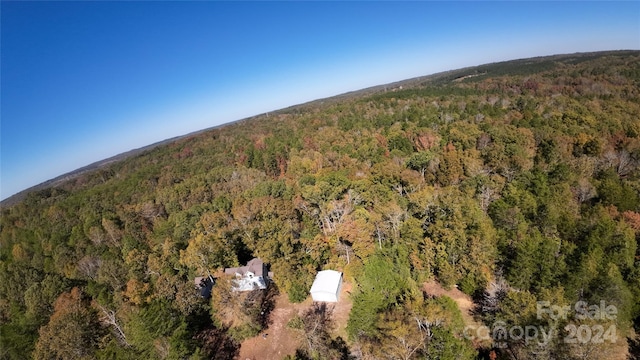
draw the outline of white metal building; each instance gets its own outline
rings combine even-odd
[[[310,290],[313,301],[324,302],[337,302],[341,288],[342,282],[342,273],[334,270],[326,270],[318,272]]]

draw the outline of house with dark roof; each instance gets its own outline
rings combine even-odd
[[[269,281],[269,274],[265,265],[260,258],[255,258],[251,260],[244,266],[232,268],[225,268],[224,273],[235,277],[233,280],[233,291],[249,291],[259,289],[266,289]]]

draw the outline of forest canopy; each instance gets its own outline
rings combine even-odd
[[[232,300],[222,281],[211,300],[203,299],[193,286],[193,277],[216,273],[220,268],[238,266],[257,256],[270,265],[275,289],[295,303],[305,300],[317,270],[338,268],[353,285],[346,340],[338,341],[319,331],[297,358],[388,358],[417,359],[501,358],[508,359],[559,358],[574,359],[623,358],[640,347],[636,334],[640,327],[640,51],[556,56],[485,65],[407,81],[400,86],[379,88],[289,108],[195,134],[79,175],[59,185],[30,193],[20,202],[2,206],[0,237],[0,359],[227,358],[235,356],[240,342],[269,326],[260,310],[272,293]],[[509,336],[486,344],[467,337],[460,311],[450,298],[427,296],[421,284],[433,280],[472,296],[477,306],[476,321],[490,328],[497,323],[524,328],[531,326],[557,329],[561,334],[549,342],[528,342]],[[539,303],[572,307],[579,303],[614,305],[618,315],[606,322],[580,318],[575,312],[561,320],[538,316]],[[565,329],[582,329],[614,329],[617,341],[567,343]],[[303,330],[312,321],[325,321],[324,312],[312,309],[299,319]]]

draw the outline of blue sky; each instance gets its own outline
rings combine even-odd
[[[101,159],[171,137],[315,99],[431,73],[490,62],[526,57],[599,50],[640,49],[640,2],[197,2],[21,2],[1,1],[0,199],[36,184]]]

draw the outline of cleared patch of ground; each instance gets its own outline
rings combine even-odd
[[[471,297],[454,286],[450,290],[446,290],[437,280],[423,283],[423,290],[429,295],[437,297],[445,295],[454,300],[460,310],[465,326],[472,326],[476,328],[484,325],[473,318],[473,312],[475,305],[473,302]],[[482,345],[489,345],[487,344],[480,344],[476,343],[475,346]]]
[[[437,280],[423,283],[423,290],[429,295],[437,297],[445,295],[454,300],[460,309],[465,325],[482,325],[473,319],[472,312],[474,308],[474,304],[470,296],[464,293],[454,286],[450,290],[446,290]]]
[[[286,294],[281,294],[276,297],[275,308],[271,311],[269,328],[255,337],[247,339],[241,343],[240,353],[237,359],[242,360],[274,360],[281,359],[288,355],[294,355],[297,348],[303,346],[303,340],[302,333],[298,330],[287,327],[287,323],[295,316],[312,306],[312,300],[310,296],[303,303],[295,304],[289,302]],[[338,303],[329,305],[333,307],[333,318],[335,325],[334,336],[340,336],[346,340],[346,327],[352,303],[350,295],[352,284],[344,282],[341,291]]]
[[[247,339],[241,343],[240,353],[238,359],[242,360],[281,359],[287,355],[291,355],[295,354],[295,350],[302,344],[298,331],[287,327],[288,321],[299,312],[310,306],[312,302],[310,297],[302,303],[298,304],[294,304],[289,302],[286,294],[277,295],[275,307],[270,314],[270,323],[267,329],[255,337]]]
[[[349,315],[353,305],[351,297],[352,285],[351,283],[343,282],[343,284],[340,295],[338,303],[334,304],[332,316],[334,323],[335,327],[333,333],[333,337],[341,336],[346,342],[347,336],[346,328]]]

